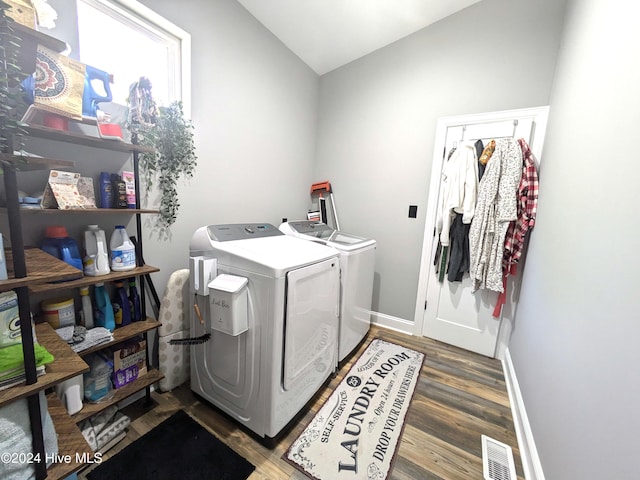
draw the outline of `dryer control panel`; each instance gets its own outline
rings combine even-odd
[[[300,234],[315,237],[321,239],[328,239],[331,237],[335,230],[322,222],[306,220],[301,221],[295,221],[284,223],[281,227],[285,226],[290,231],[294,231]]]
[[[283,235],[285,235],[274,226],[267,223],[253,223],[249,224],[233,224],[211,225],[207,227],[208,234],[211,240],[220,242],[227,241],[240,240],[254,238],[260,238]]]

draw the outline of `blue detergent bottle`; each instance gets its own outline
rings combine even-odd
[[[94,293],[95,297],[94,326],[98,327],[104,327],[113,332],[115,329],[115,319],[112,305],[103,283],[99,283],[95,285],[95,289]]]
[[[131,321],[134,322],[142,320],[141,306],[139,294],[136,285],[136,278],[130,278],[129,281],[129,298],[128,296],[131,312]]]
[[[40,246],[42,250],[72,266],[80,270],[78,277],[82,277],[83,266],[78,244],[76,241],[69,237],[65,226],[50,226],[46,228],[45,238]]]
[[[116,288],[114,293],[113,302],[115,321],[116,327],[122,327],[130,324],[132,320],[131,315],[131,311],[126,289],[124,288],[122,280],[114,282]]]

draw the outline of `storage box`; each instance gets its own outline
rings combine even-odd
[[[209,294],[211,321],[211,329],[233,336],[237,336],[248,330],[247,306],[247,288],[248,278],[225,274],[221,274],[209,283]]]
[[[146,359],[146,341],[143,340],[139,341],[131,341],[121,344],[113,353],[113,361],[114,365],[113,374],[113,382],[115,389],[120,388],[146,374],[147,370]]]

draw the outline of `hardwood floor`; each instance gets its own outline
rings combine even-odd
[[[281,458],[289,446],[301,432],[371,340],[377,337],[426,353],[419,382],[407,415],[405,428],[389,478],[397,480],[456,480],[483,479],[481,434],[485,434],[512,447],[519,480],[524,478],[502,367],[500,361],[482,356],[426,338],[407,335],[373,326],[365,340],[329,384],[319,392],[287,430],[269,448],[225,414],[193,394],[186,384],[168,393],[152,393],[158,405],[150,411],[144,413],[139,402],[123,409],[132,419],[127,438],[105,455],[106,459],[168,417],[178,409],[183,409],[229,446],[257,467],[248,480],[306,480],[307,477]],[[79,477],[84,478],[85,470]]]

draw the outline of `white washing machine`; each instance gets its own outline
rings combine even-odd
[[[201,227],[194,234],[190,244],[191,289],[200,313],[194,308],[191,315],[191,337],[199,337],[211,333],[210,340],[191,346],[191,389],[212,403],[260,436],[274,438],[303,407],[336,369],[338,363],[339,293],[339,258],[334,249],[285,235],[271,224],[231,224]],[[226,325],[220,329],[216,323],[225,320]],[[231,320],[226,322],[229,313]]]
[[[376,241],[348,234],[332,228],[321,222],[305,220],[301,221],[285,222],[280,225],[280,230],[289,235],[329,246],[336,249],[340,252],[340,269],[341,267],[339,354],[339,361],[343,360],[359,343],[367,333],[370,327],[370,321],[375,265],[375,257]]]

